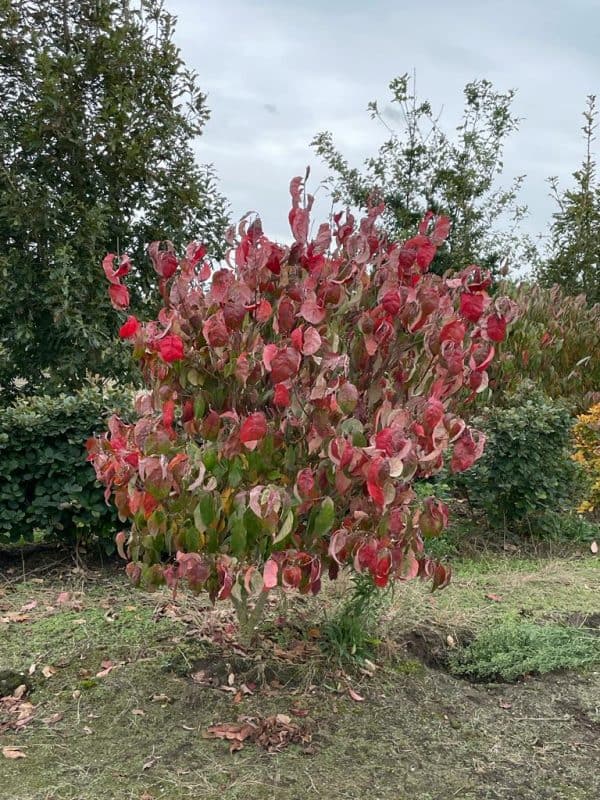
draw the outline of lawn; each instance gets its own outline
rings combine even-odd
[[[347,661],[348,629],[336,623],[349,583],[328,584],[318,600],[299,598],[270,609],[258,645],[245,649],[238,643],[231,609],[224,602],[212,611],[203,598],[133,591],[115,565],[74,571],[69,558],[50,567],[39,561],[4,561],[0,566],[0,670],[22,670],[30,692],[0,705],[0,747],[17,758],[0,757],[0,797],[15,800],[178,800],[201,797],[294,800],[302,798],[394,800],[493,800],[589,800],[600,796],[600,782],[595,765],[600,754],[600,559],[583,549],[559,556],[489,554],[454,560],[455,579],[448,589],[432,595],[423,584],[399,586],[382,610],[381,623],[360,642],[362,661]],[[241,749],[230,753],[230,742],[206,737],[210,726],[236,722],[242,716],[265,732],[260,742],[244,741]]]

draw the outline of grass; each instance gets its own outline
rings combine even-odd
[[[589,652],[584,623],[599,611],[600,560],[585,554],[559,558],[486,555],[454,562],[454,584],[433,596],[422,584],[399,585],[382,610],[382,622],[369,632],[365,651],[377,669],[348,664],[355,637],[362,635],[348,611],[349,580],[327,585],[320,599],[295,599],[282,621],[279,609],[271,608],[260,645],[247,654],[236,645],[227,604],[207,613],[204,601],[182,595],[175,604],[165,591],[150,595],[130,590],[120,572],[98,569],[85,576],[68,568],[34,572],[27,565],[0,569],[0,621],[0,667],[30,670],[35,716],[22,730],[2,733],[0,745],[20,747],[27,757],[14,762],[0,757],[0,797],[12,800],[182,800],[186,798],[276,800],[352,800],[368,796],[376,800],[440,800],[455,797],[465,800],[586,800],[600,795],[594,764],[600,754],[598,707],[600,675]],[[277,713],[286,714],[308,726],[314,735],[310,754],[294,745],[273,756],[251,745],[231,756],[225,742],[203,739],[202,732],[211,724]],[[432,666],[437,652],[466,671],[477,664],[476,679],[526,677],[514,684],[472,683]],[[545,673],[547,668],[577,666],[576,672]],[[236,694],[246,680],[254,694]],[[366,699],[352,700],[349,687]],[[298,708],[308,717],[293,717]],[[101,675],[108,660],[113,668]],[[208,676],[199,683],[190,676]]]

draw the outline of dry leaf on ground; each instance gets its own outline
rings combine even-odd
[[[309,731],[292,722],[290,717],[285,714],[278,714],[263,718],[258,718],[243,716],[239,717],[237,723],[222,723],[209,727],[203,734],[203,738],[220,738],[230,742],[230,753],[242,749],[246,740],[256,744],[271,752],[279,752],[292,743],[306,745],[310,744],[312,737]]]
[[[20,749],[15,747],[10,746],[6,746],[2,748],[2,753],[5,758],[10,759],[16,759],[25,758],[26,754]]]

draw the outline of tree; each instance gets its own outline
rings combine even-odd
[[[532,259],[533,248],[528,239],[518,232],[518,226],[526,214],[526,208],[516,202],[524,176],[517,177],[507,188],[498,187],[496,180],[503,170],[502,152],[507,137],[517,130],[519,121],[511,111],[515,91],[497,92],[489,81],[483,80],[468,83],[464,90],[465,102],[463,117],[454,135],[447,134],[440,126],[441,115],[435,115],[430,102],[418,100],[406,74],[390,82],[392,107],[382,112],[375,101],[368,104],[371,118],[379,121],[390,134],[376,154],[366,160],[364,171],[351,167],[334,144],[332,133],[318,133],[312,144],[333,173],[329,181],[335,199],[363,209],[381,198],[386,205],[385,220],[389,233],[398,238],[408,237],[428,209],[448,215],[453,221],[453,229],[437,260],[436,269],[441,274],[452,265],[455,270],[476,263],[493,271],[510,262],[520,262]],[[401,130],[397,130],[387,121],[391,118],[401,122]]]
[[[554,214],[550,231],[549,254],[538,270],[538,276],[541,283],[548,286],[558,284],[567,292],[574,295],[584,293],[591,304],[600,303],[600,184],[592,151],[598,119],[596,96],[590,95],[583,116],[585,121],[582,128],[586,146],[586,153],[580,169],[573,173],[575,186],[560,193],[557,177],[550,177],[551,193],[558,206],[558,211]]]
[[[111,343],[111,309],[104,290],[100,262],[107,251],[127,252],[133,258],[132,301],[136,307],[152,304],[145,244],[159,237],[179,242],[198,236],[209,242],[220,243],[226,222],[226,203],[216,191],[213,170],[196,164],[191,144],[210,116],[196,74],[186,69],[173,42],[175,18],[164,10],[161,0],[143,0],[138,4],[123,0],[0,0],[0,83],[2,90],[0,125],[0,271],[3,287],[0,303],[0,385],[5,396],[14,394],[24,378],[26,392],[42,384],[46,389],[79,385],[88,372],[122,378],[127,360]]]

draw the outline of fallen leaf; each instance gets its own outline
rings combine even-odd
[[[32,663],[29,668],[28,671],[28,673],[30,676],[34,674],[36,670],[37,666],[35,663]]]
[[[28,621],[31,616],[17,612],[9,612],[8,614],[0,618],[0,623],[8,624],[12,622],[16,622],[19,623]]]
[[[25,684],[21,684],[15,689],[13,693],[13,697],[19,700],[27,693],[28,689],[28,688]]]
[[[159,757],[153,756],[149,756],[142,766],[142,770],[145,771],[152,768],[158,761]]]
[[[64,605],[70,602],[72,596],[71,593],[72,592],[64,591],[59,593],[55,601],[57,605]]]
[[[590,544],[590,549],[593,554],[598,554],[599,550],[599,546],[597,542],[595,540]]]
[[[48,665],[42,669],[42,673],[44,677],[48,679],[52,677],[56,673],[57,669],[53,667]]]
[[[43,719],[44,724],[51,725],[55,724],[63,719],[64,715],[62,712],[58,712],[47,718]]]
[[[166,703],[170,703],[172,702],[171,698],[164,694],[155,694],[151,696],[151,701],[153,702]]]
[[[132,714],[138,716],[145,716],[145,714],[144,710],[137,708],[133,709],[132,708]]]
[[[365,698],[349,687],[348,689],[348,693],[351,698],[352,699],[357,702],[364,702]]]
[[[456,647],[456,642],[453,636],[449,634],[446,639],[447,646],[452,649]]]
[[[23,605],[20,610],[22,612],[27,612],[32,610],[36,608],[38,604],[38,602],[34,600]]]
[[[499,707],[503,709],[510,709],[512,708],[512,704],[511,703],[500,700],[499,703]]]
[[[490,593],[485,595],[485,599],[487,599],[496,602],[501,602],[503,601],[503,597],[496,594],[495,594]]]
[[[232,671],[231,673],[229,673],[227,681],[229,686],[233,686],[235,681],[235,675]]]
[[[10,759],[16,759],[25,758],[26,754],[20,749],[12,746],[6,746],[2,748],[2,753],[5,758]]]
[[[101,678],[105,677],[115,668],[116,664],[109,660],[101,661],[102,670],[95,674],[97,678]]]
[[[85,732],[88,736],[89,735],[93,734],[93,730],[88,726],[84,726],[83,728],[84,734]]]
[[[293,707],[290,709],[290,713],[294,716],[301,718],[306,718],[309,714],[309,710],[304,708],[297,707]]]

